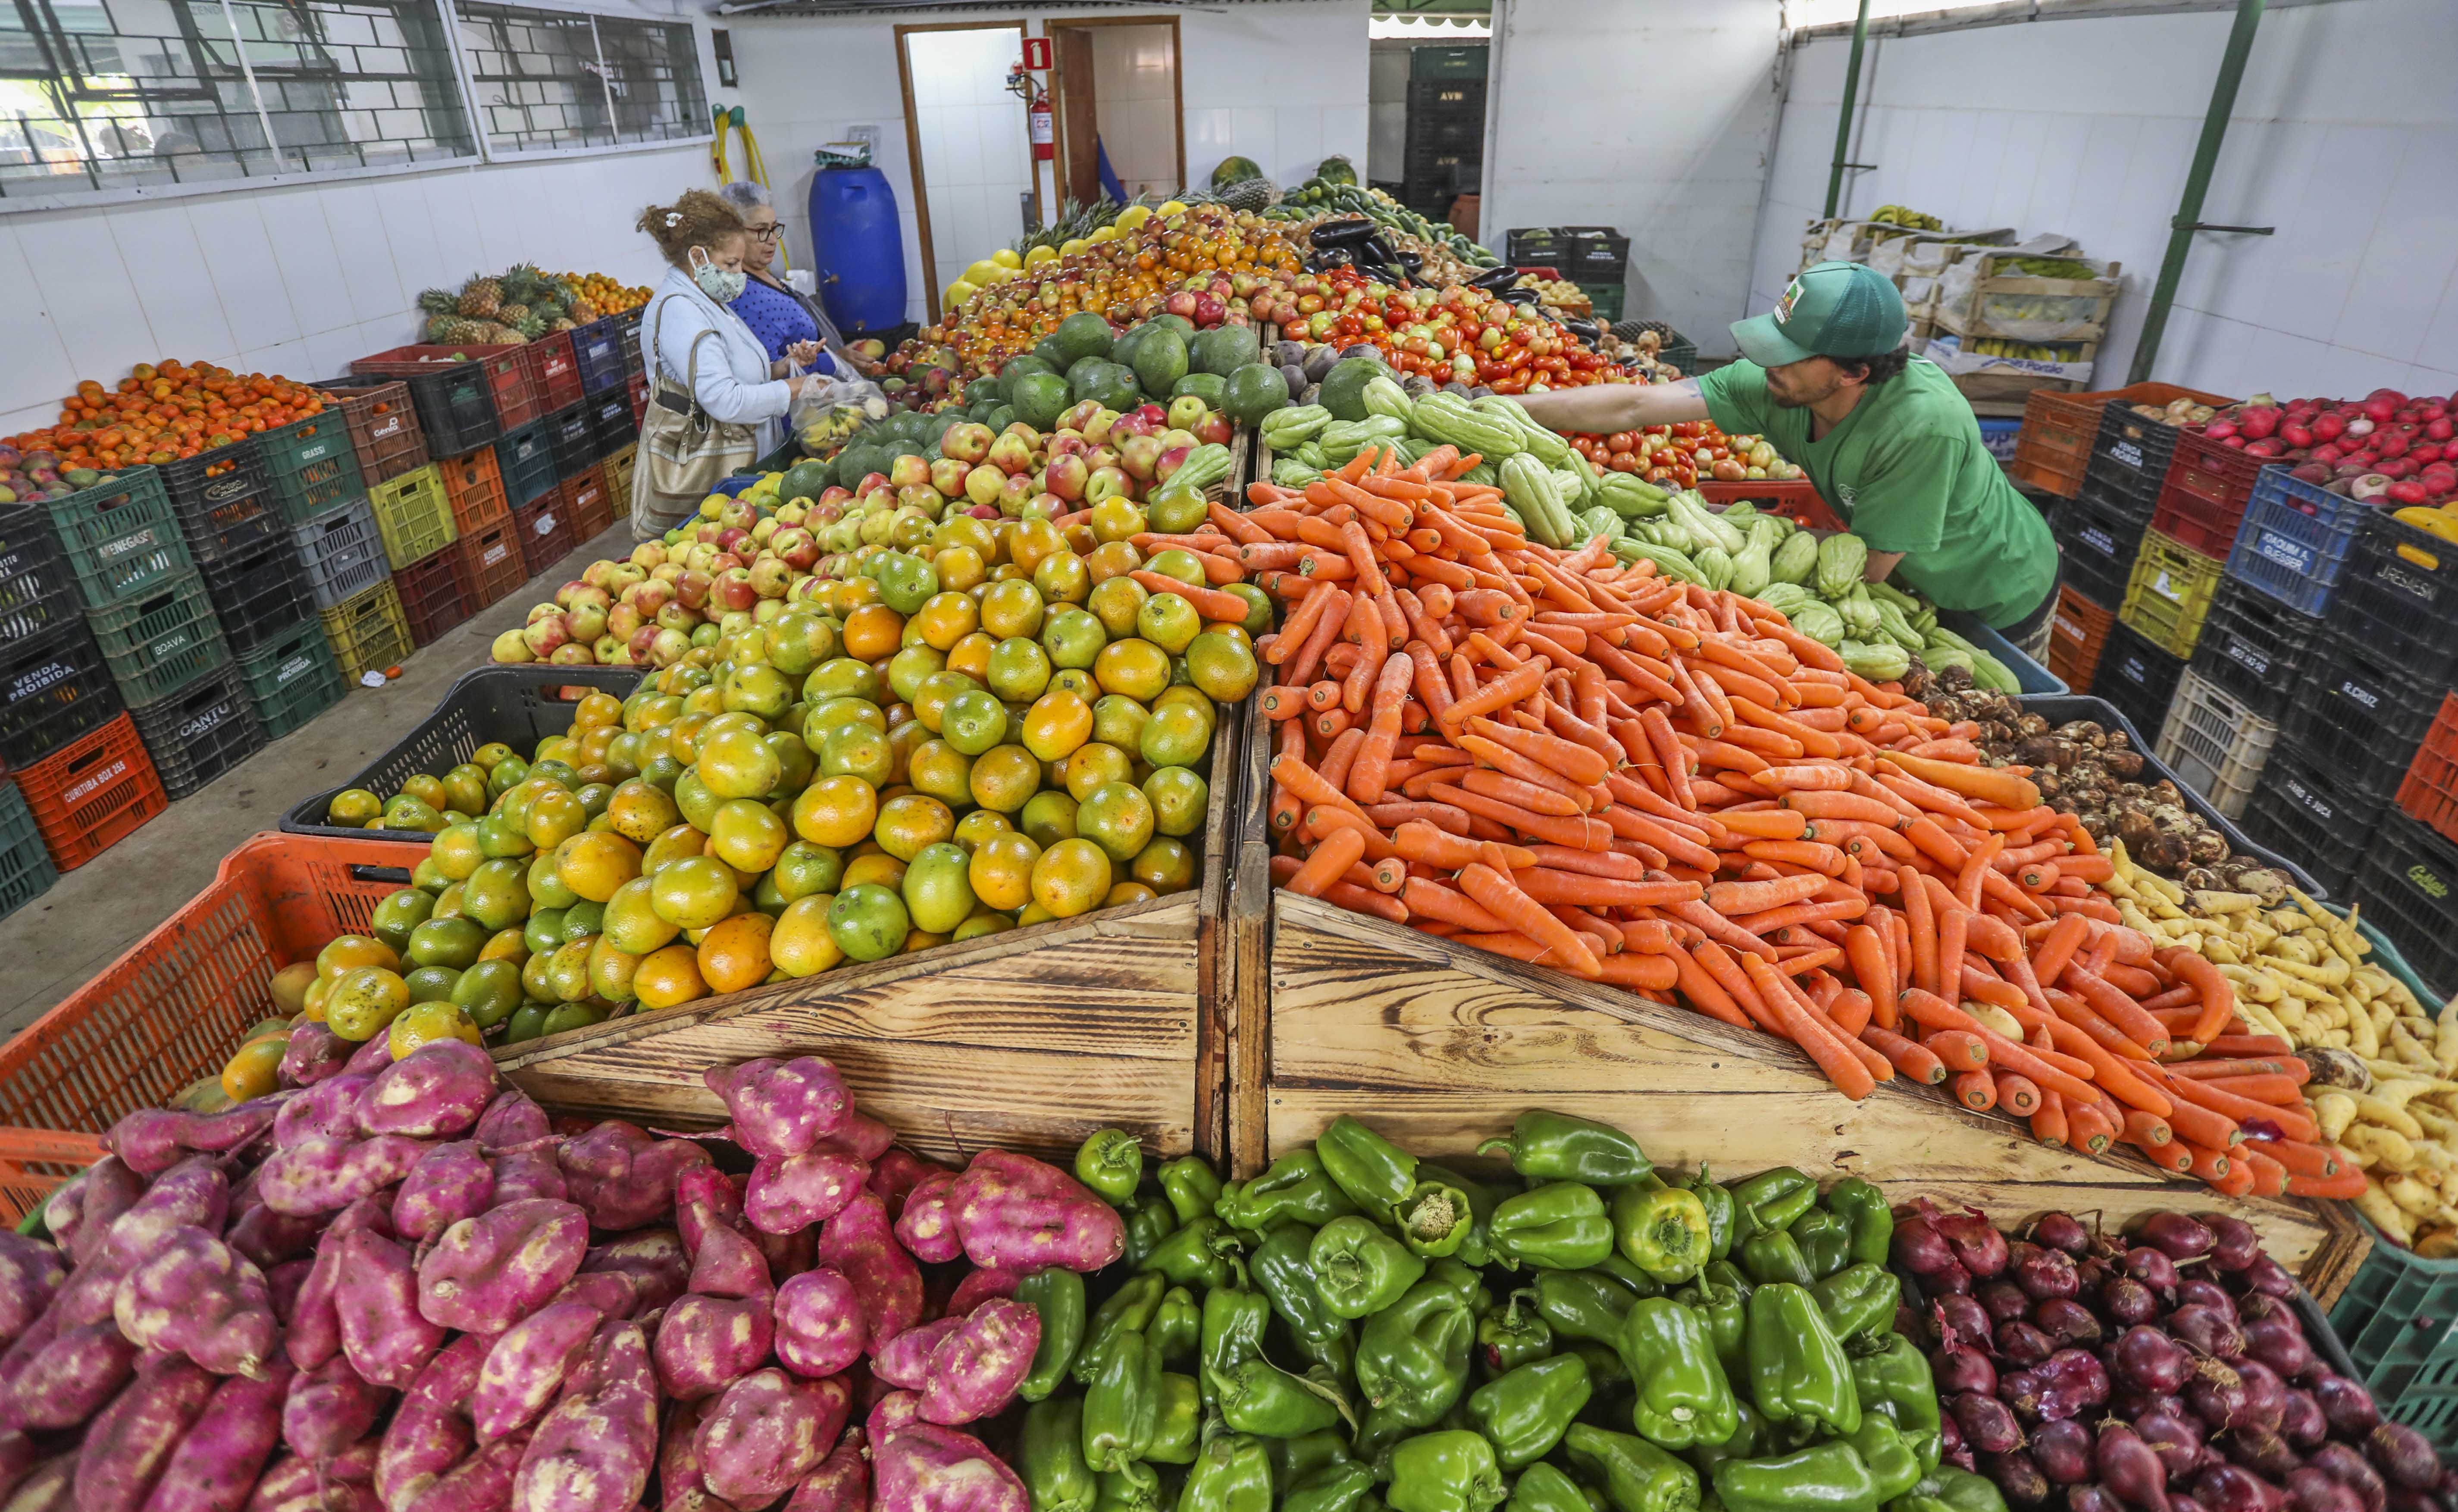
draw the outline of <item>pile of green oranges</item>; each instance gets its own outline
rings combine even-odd
[[[1101,528],[951,514],[912,549],[865,545],[766,612],[728,615],[716,638],[622,698],[598,691],[577,702],[569,733],[544,738],[528,756],[496,745],[439,777],[412,778],[388,803],[356,789],[333,799],[334,820],[432,830],[411,883],[376,906],[368,931],[329,945],[301,1007],[347,1040],[388,1033],[396,1055],[443,1036],[514,1041],[1022,926],[1168,895],[1197,885],[1217,723],[1259,680],[1252,637],[1271,616],[1259,591],[1243,623],[1204,622],[1185,597],[1149,591],[1129,574],[1140,569],[1200,584],[1200,564],[1142,557],[1129,539],[1144,523],[1113,509]]]

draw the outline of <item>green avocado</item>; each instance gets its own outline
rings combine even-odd
[[[1175,398],[1191,393],[1202,399],[1208,407],[1220,408],[1223,404],[1228,381],[1218,374],[1189,372],[1172,386],[1168,397]]]
[[[1261,362],[1253,362],[1239,367],[1228,377],[1220,407],[1236,425],[1257,425],[1264,416],[1289,404],[1288,383],[1279,370]]]
[[[1360,357],[1341,360],[1323,380],[1318,400],[1337,420],[1354,423],[1364,421],[1368,413],[1363,400],[1364,386],[1375,376],[1388,376],[1388,368],[1377,358]]]
[[[1053,372],[1030,374],[1016,383],[1010,400],[1016,416],[1038,430],[1048,430],[1073,403],[1069,382]]]
[[[1115,337],[1107,320],[1098,313],[1086,311],[1071,316],[1061,323],[1051,339],[1065,355],[1065,366],[1085,356],[1108,357]]]
[[[1222,325],[1197,335],[1189,344],[1190,364],[1194,370],[1218,374],[1225,378],[1239,367],[1258,362],[1260,354],[1259,339],[1254,329],[1249,326]]]
[[[1153,330],[1138,342],[1133,358],[1133,369],[1143,392],[1156,397],[1169,395],[1189,370],[1189,355],[1186,343],[1174,329],[1164,326]]]
[[[1143,401],[1133,370],[1118,364],[1106,362],[1087,370],[1071,383],[1071,395],[1077,402],[1091,400],[1108,408],[1123,412],[1136,408]]]
[[[979,407],[986,404],[994,405],[1006,401],[1005,381],[1000,376],[987,375],[968,383],[965,395],[969,406]]]
[[[779,498],[789,501],[800,497],[816,501],[831,483],[831,465],[820,462],[804,461],[797,463],[785,470],[780,483]]]
[[[1035,372],[1053,373],[1058,370],[1035,352],[1023,354],[1009,360],[1000,370],[999,376],[1010,384],[1020,378]]]

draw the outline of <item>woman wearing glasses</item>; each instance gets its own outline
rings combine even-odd
[[[741,295],[730,306],[760,340],[772,359],[774,376],[785,377],[797,363],[802,371],[842,376],[860,369],[813,301],[797,293],[772,271],[782,232],[768,189],[747,179],[724,185],[717,193],[739,213],[748,230],[742,267],[748,278]]]

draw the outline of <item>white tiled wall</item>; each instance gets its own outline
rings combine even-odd
[[[1092,27],[1097,124],[1102,143],[1112,168],[1130,199],[1151,191],[1169,193],[1178,188],[1177,99],[1172,28],[1163,24]]]
[[[2458,67],[2458,27],[2448,0],[2343,0],[2336,4],[2274,10],[2262,19],[2203,213],[2209,222],[2276,226],[2273,237],[2202,235],[2195,240],[2154,377],[2221,393],[2364,393],[2378,385],[2443,395],[2458,388],[2458,96],[2447,83]],[[2066,232],[2092,257],[2123,262],[2126,283],[2097,371],[2103,385],[2125,381],[2232,18],[2223,12],[2059,20],[1872,41],[1855,158],[1878,170],[1847,176],[1846,214],[1904,202],[1959,226]],[[1822,212],[1847,43],[1823,39],[1798,51],[1752,276],[1752,307],[1770,305],[1798,262],[1802,225]],[[2049,90],[2008,89],[2013,77],[2056,80]]]
[[[1001,28],[911,32],[906,39],[927,194],[936,286],[943,292],[968,265],[1022,236],[1025,222],[1018,197],[1032,192],[1026,103],[1004,88],[1010,70],[1021,55],[1021,28]]]
[[[1397,39],[1373,42],[1370,66],[1369,139],[1368,158],[1356,164],[1361,178],[1398,183],[1405,180],[1408,90],[1411,63],[1409,54],[1415,44]]]

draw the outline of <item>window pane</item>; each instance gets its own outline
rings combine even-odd
[[[706,135],[710,120],[693,32],[690,26],[601,18],[598,25],[619,136],[626,143]]]
[[[617,140],[609,112],[593,17],[589,15],[462,1],[456,7],[481,128],[493,151],[511,152],[612,145]]]

